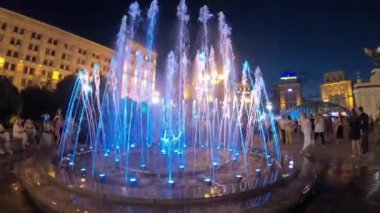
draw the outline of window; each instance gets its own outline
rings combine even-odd
[[[20,28],[16,26],[14,27],[14,31],[12,31],[18,34],[23,35],[24,33],[24,29]]]
[[[48,44],[51,44],[55,46],[58,44],[58,40],[50,38],[48,40]]]
[[[43,62],[44,65],[49,66],[53,66],[54,65],[53,61],[45,59]]]
[[[6,55],[10,57],[14,57],[17,58],[18,56],[18,52],[17,51],[7,50],[7,51]]]
[[[31,33],[31,38],[34,39],[36,38],[37,34],[34,32]]]
[[[5,23],[1,23],[0,21],[0,29],[5,30],[6,30],[7,24]]]
[[[10,63],[9,62],[5,62],[4,65],[4,69],[14,71],[16,70],[16,64]]]
[[[52,78],[52,72],[48,72],[47,75],[48,78]]]
[[[47,54],[45,55],[55,56],[55,50],[50,50],[52,49],[47,48],[45,52]]]
[[[57,39],[56,41],[55,39],[53,42],[53,46],[54,44],[56,46],[58,43]]]
[[[20,45],[21,45],[21,40],[20,39],[12,38],[11,37],[10,44],[15,46]]]
[[[61,64],[60,67],[60,69],[69,70],[69,65]]]
[[[72,57],[68,54],[64,54],[66,53],[62,54],[62,59],[66,60],[70,60],[71,58]]]
[[[80,54],[85,55],[86,55],[87,51],[80,48],[78,51]]]
[[[39,46],[35,44],[30,43],[28,47],[29,50],[37,52],[39,50]]]
[[[41,34],[37,34],[37,35],[36,39],[39,40],[41,40],[41,36],[42,38]]]
[[[24,66],[24,74],[34,75],[35,73],[35,68],[26,66]]]
[[[25,60],[27,61],[36,62],[37,61],[37,57],[36,56],[26,55]]]

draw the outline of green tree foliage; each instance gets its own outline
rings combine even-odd
[[[19,115],[21,110],[21,98],[19,93],[16,87],[12,85],[12,82],[8,79],[4,77],[0,77],[0,122],[5,125],[8,125],[9,120],[12,115]]]
[[[56,102],[52,92],[51,92],[45,88],[31,87],[27,88],[21,92],[22,102],[22,117],[25,118],[35,120],[39,120],[41,119],[41,115],[47,113],[53,116],[56,108]]]

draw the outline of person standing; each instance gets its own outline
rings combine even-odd
[[[9,133],[5,131],[5,129],[1,123],[0,126],[0,155],[7,153],[11,154],[13,153],[10,146],[10,137]]]
[[[336,133],[337,135],[336,136],[338,145],[342,140],[343,142],[344,127],[343,129],[344,121],[342,116],[339,116],[339,117],[336,122],[337,133]]]
[[[27,135],[28,141],[29,144],[33,144],[37,142],[36,137],[37,134],[36,129],[33,123],[30,119],[27,119],[24,124],[24,127],[23,127]]]
[[[322,116],[321,115],[317,115],[314,122],[315,122],[314,127],[315,125],[314,134],[314,139],[316,144],[318,137],[319,136],[320,136],[322,141],[322,146],[326,145],[325,144],[325,137],[324,133],[325,129],[324,120]]]
[[[296,123],[292,120],[290,116],[288,116],[287,119],[288,122],[286,123],[285,128],[285,138],[286,136],[285,144],[287,145],[291,145],[293,141],[293,137],[294,131],[296,128]]]
[[[301,123],[302,129],[304,136],[304,143],[303,147],[301,151],[301,153],[304,153],[311,144],[312,130],[312,126],[311,121],[306,115],[302,115],[301,119]]]
[[[55,136],[56,144],[59,145],[60,140],[62,132],[63,126],[63,117],[61,111],[61,109],[58,109],[56,114],[53,120],[54,136]]]
[[[359,113],[360,129],[361,133],[361,140],[362,155],[365,156],[368,152],[368,142],[369,124],[369,118],[368,114],[365,113],[362,106],[361,105],[358,109]]]
[[[288,122],[285,116],[283,115],[279,121],[279,126],[281,134],[281,138],[284,145],[286,142],[286,132],[285,130],[287,122]]]
[[[351,114],[349,120],[349,139],[351,140],[352,150],[352,157],[360,156],[361,152],[360,133],[360,121],[356,111],[354,110],[356,109],[352,109],[351,112]]]
[[[16,138],[21,139],[22,141],[22,149],[25,149],[28,144],[28,140],[27,135],[22,125],[23,120],[20,118],[16,118],[16,120],[13,126],[13,137]]]

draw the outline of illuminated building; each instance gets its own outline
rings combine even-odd
[[[329,72],[324,74],[324,82],[321,86],[322,101],[327,102],[337,104],[348,109],[352,109],[354,106],[354,101],[352,85],[352,81],[345,78],[345,75],[343,71],[336,71],[332,72]]]
[[[378,68],[374,69],[371,73],[370,81],[368,82],[362,82],[360,81],[354,85],[354,90],[355,102],[357,107],[362,106],[363,106],[365,112],[372,116],[375,119],[380,120],[380,69]]]
[[[58,81],[63,79],[66,76],[76,74],[81,69],[91,70],[95,64],[99,64],[101,74],[106,76],[110,67],[111,59],[114,54],[113,50],[104,46],[42,22],[8,10],[0,8],[0,76],[5,76],[10,79],[17,88],[21,90],[29,86],[47,87],[53,89]],[[155,89],[155,75],[156,53],[153,53],[153,57],[149,59],[147,50],[141,44],[133,43],[132,47],[135,55],[141,53],[145,55],[145,59],[154,64],[153,69],[150,73],[135,77],[134,72],[130,71],[129,80],[129,86],[139,81],[143,87]]]
[[[277,86],[276,98],[280,108],[281,111],[287,110],[290,108],[300,105],[302,101],[302,93],[301,84],[298,80],[296,73],[292,72],[284,72],[281,77],[281,81]]]

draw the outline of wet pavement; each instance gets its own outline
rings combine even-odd
[[[338,144],[328,144],[324,147],[316,144],[311,151],[312,155],[302,164],[305,164],[301,170],[308,170],[312,169],[317,176],[317,181],[312,190],[312,194],[305,198],[301,204],[290,208],[281,210],[280,212],[367,212],[380,212],[380,146],[376,143],[377,138],[374,135],[371,142],[371,152],[367,157],[355,158],[351,158],[351,148],[349,143]],[[29,213],[40,212],[33,203],[15,175],[17,172],[17,162],[32,155],[33,151],[30,150],[25,153],[18,153],[11,156],[0,156],[0,212],[24,212]],[[298,153],[301,145],[299,137],[292,146],[283,147],[283,152],[290,154]],[[256,212],[254,208],[252,212]]]
[[[34,204],[21,184],[21,182],[17,179],[16,172],[15,163],[19,162],[26,158],[31,156],[33,151],[30,150],[24,153],[17,153],[13,155],[0,156],[0,212],[5,213],[36,213],[41,212]]]

